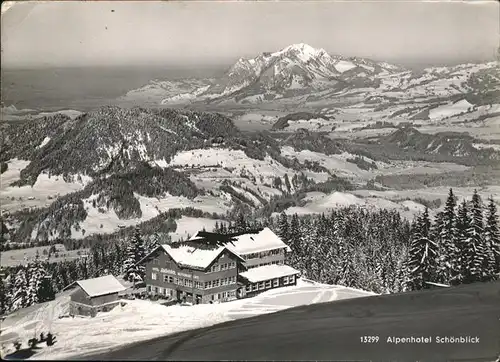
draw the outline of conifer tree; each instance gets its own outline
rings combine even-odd
[[[475,190],[472,198],[471,213],[471,221],[468,233],[468,239],[466,243],[466,248],[467,250],[466,255],[467,275],[464,282],[470,283],[487,279],[487,271],[484,269],[487,262],[487,250],[485,247],[484,226],[483,219],[483,211],[482,202],[477,190]]]
[[[443,223],[441,231],[439,247],[439,268],[437,277],[439,282],[448,283],[457,278],[459,274],[459,251],[457,247],[457,238],[456,219],[457,217],[455,212],[456,204],[456,199],[451,188],[450,188],[448,197],[446,201],[444,211],[442,216],[443,218]]]
[[[301,235],[300,224],[299,219],[297,214],[294,214],[291,219],[290,225],[289,236],[289,241],[288,245],[290,246],[291,252],[287,254],[287,259],[291,265],[298,265],[302,256],[301,253]]]
[[[278,235],[283,241],[284,242],[288,244],[289,238],[289,229],[288,218],[285,212],[283,211],[282,211],[279,216],[278,223]]]
[[[1,279],[0,280],[0,315],[1,315],[5,314],[8,310],[8,299],[7,288],[6,283],[3,278]]]
[[[468,202],[464,199],[458,208],[457,217],[457,221],[456,225],[457,233],[456,239],[457,241],[456,245],[458,250],[458,260],[457,260],[459,268],[457,276],[454,280],[451,281],[451,284],[458,284],[462,283],[465,279],[468,272],[468,247],[470,223],[471,223],[467,203]]]
[[[492,267],[491,273],[498,276],[500,272],[500,230],[498,225],[498,221],[497,210],[495,203],[492,197],[488,198],[488,203],[486,216],[485,237],[486,245],[490,250],[489,254],[491,259],[490,264]]]
[[[15,276],[14,287],[14,291],[12,299],[12,310],[16,310],[18,309],[27,307],[27,289],[26,272],[24,267],[21,267],[18,271]]]
[[[29,273],[28,271],[29,278],[28,282],[27,299],[27,305],[29,306],[35,304],[39,302],[39,293],[42,282],[45,275],[45,271],[42,266],[38,254],[32,263],[28,263],[28,267]]]
[[[425,282],[432,281],[435,276],[437,265],[437,259],[438,247],[436,243],[430,239],[430,223],[428,209],[426,208],[423,214],[418,217],[409,253],[409,261],[408,259],[409,273],[408,288],[411,290],[418,290],[426,287]]]
[[[244,212],[240,212],[237,217],[234,227],[235,232],[244,232],[247,230],[248,230],[249,225],[248,224],[243,213]]]
[[[144,242],[140,234],[140,230],[136,227],[135,231],[129,244],[127,248],[127,257],[124,263],[125,279],[131,282],[139,282],[144,280],[145,270],[145,266],[139,263],[145,256]]]

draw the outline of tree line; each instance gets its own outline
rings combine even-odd
[[[128,238],[107,243],[95,244],[90,248],[89,253],[75,260],[58,262],[48,262],[37,255],[34,260],[26,265],[20,265],[2,269],[2,279],[0,283],[0,314],[7,313],[39,303],[45,302],[54,299],[57,293],[62,292],[64,288],[76,281],[111,274],[117,276],[123,276],[126,280],[139,282],[144,279],[144,268],[135,264],[161,243],[168,243],[170,239],[168,234],[157,233],[145,236],[141,235],[140,229],[136,228],[133,234]]]
[[[453,285],[498,279],[500,271],[500,236],[496,206],[491,196],[485,206],[475,190],[471,201],[465,200],[459,204],[451,188],[444,209],[436,214],[432,220],[427,209],[412,222],[405,219],[395,210],[368,210],[355,206],[334,209],[330,213],[318,215],[286,215],[284,211],[277,217],[251,218],[241,212],[233,221],[216,223],[213,231],[223,233],[242,232],[268,226],[290,246],[292,252],[287,254],[287,263],[300,271],[302,276],[322,283],[342,285],[379,293],[394,293],[427,288],[429,282]],[[136,264],[158,245],[171,242],[168,232],[144,233],[138,226],[131,235],[92,245],[88,255],[76,260],[52,263],[37,258],[27,266],[10,267],[2,270],[4,276],[0,288],[0,312],[4,313],[48,300],[74,281],[110,274],[119,275],[132,282],[141,282],[144,277],[144,268]]]
[[[432,221],[427,210],[418,216],[413,226],[411,245],[408,260],[408,289],[413,290],[425,288],[428,282],[433,282],[451,285],[481,281],[490,281],[498,278],[500,271],[500,236],[498,224],[497,208],[492,197],[488,198],[488,204],[484,205],[478,193],[474,191],[471,201],[463,200],[459,205],[451,188],[443,211],[439,212]]]

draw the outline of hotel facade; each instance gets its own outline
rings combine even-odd
[[[188,241],[161,245],[154,250],[140,262],[145,264],[146,273],[145,280],[147,290],[149,294],[160,295],[164,298],[190,302],[194,304],[205,303],[222,302],[255,295],[266,290],[295,284],[299,272],[291,267],[284,264],[285,254],[290,251],[289,247],[275,234],[268,227],[258,231],[241,234],[233,234],[229,241],[227,236],[215,234],[211,234],[210,240],[197,234]],[[214,238],[219,240],[214,244]]]

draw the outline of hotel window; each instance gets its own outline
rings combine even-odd
[[[258,291],[259,290],[258,285],[257,283],[253,284],[252,285],[252,291]]]
[[[213,282],[209,281],[207,282],[206,283],[206,289],[208,289],[212,288],[212,283]]]
[[[174,278],[171,276],[168,277],[168,282],[170,283],[174,283]]]
[[[291,275],[290,277],[289,275],[289,283],[294,283],[295,279],[295,275]]]
[[[150,292],[151,292],[151,287],[149,284],[147,287],[147,291]]]
[[[248,292],[252,291],[251,290],[251,285],[246,285],[245,290]]]
[[[163,275],[164,282],[168,282],[168,280],[169,276],[167,275]]]
[[[286,285],[289,283],[288,278],[288,276],[284,276],[286,277],[283,277],[283,284]]]
[[[172,265],[170,261],[166,261],[165,263],[165,267],[169,269],[172,269]]]
[[[153,272],[151,275],[152,280],[157,280],[157,273]]]
[[[269,280],[265,282],[265,285],[266,289],[269,288],[271,288],[271,280]]]
[[[155,287],[155,292],[157,295],[158,291],[158,287]]]
[[[162,287],[159,287],[159,294],[163,294],[164,292]]]
[[[273,282],[273,287],[278,287],[279,285],[279,279],[274,279]]]
[[[259,289],[261,290],[265,288],[264,283],[265,282],[260,282],[259,285]]]
[[[159,263],[159,260],[156,258],[153,259],[153,264],[156,265],[160,264]]]

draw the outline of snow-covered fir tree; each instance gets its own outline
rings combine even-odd
[[[473,192],[471,207],[471,218],[468,233],[468,238],[466,242],[466,263],[467,273],[464,281],[468,283],[485,280],[486,273],[488,272],[483,269],[487,260],[487,251],[485,247],[485,241],[483,217],[483,208],[481,199],[476,189]]]
[[[14,290],[12,298],[12,305],[11,310],[15,310],[27,307],[28,306],[27,289],[28,286],[26,278],[26,271],[24,267],[23,267],[18,270],[15,276],[14,285]]]
[[[169,241],[167,240],[162,241],[162,239],[166,239],[164,236],[160,237],[159,233],[155,233],[145,240],[145,254],[147,255],[153,251],[155,249],[162,244],[168,244]]]
[[[423,214],[418,217],[413,234],[409,255],[408,265],[409,267],[409,273],[408,288],[411,290],[416,290],[424,288],[426,282],[434,280],[437,268],[438,246],[434,241],[430,239],[430,223],[428,209],[426,208]]]
[[[2,277],[0,280],[0,315],[2,315],[6,313],[9,309],[8,295],[7,290],[7,282]]]
[[[465,279],[467,275],[468,261],[468,245],[470,225],[469,209],[468,208],[467,201],[464,199],[458,207],[457,216],[456,228],[457,232],[456,239],[456,244],[458,251],[458,273],[455,279],[450,283],[454,284],[458,284],[462,283]]]
[[[498,220],[497,209],[494,201],[491,196],[488,201],[486,217],[485,236],[486,245],[490,250],[489,256],[493,259],[489,261],[492,266],[492,274],[498,276],[500,272],[500,230],[498,224]]]
[[[139,264],[139,261],[143,259],[146,255],[145,253],[144,242],[140,234],[139,228],[136,228],[128,246],[127,251],[127,257],[124,263],[124,275],[125,279],[131,282],[139,282],[144,280],[145,271],[145,267],[143,264]]]
[[[278,231],[277,233],[280,238],[286,243],[288,243],[289,237],[289,227],[288,218],[285,212],[284,211],[280,213],[278,220]]]
[[[301,251],[302,247],[301,246],[302,242],[301,237],[300,222],[297,214],[293,214],[290,222],[289,233],[289,240],[288,244],[291,250],[292,251],[286,254],[287,259],[287,263],[291,263],[292,265],[296,265],[300,262],[301,256]]]
[[[43,280],[45,276],[45,271],[42,265],[38,254],[34,261],[28,264],[28,271],[27,275],[29,276],[27,294],[27,305],[29,306],[35,304],[39,302],[39,296],[40,290]]]
[[[437,274],[437,281],[448,284],[458,278],[460,272],[459,269],[459,250],[457,246],[457,230],[456,225],[457,219],[456,210],[456,199],[451,188],[449,192],[442,215],[442,227],[439,227],[440,231],[439,240],[434,240],[438,243],[439,249],[439,264]],[[438,224],[439,220],[435,223]]]

